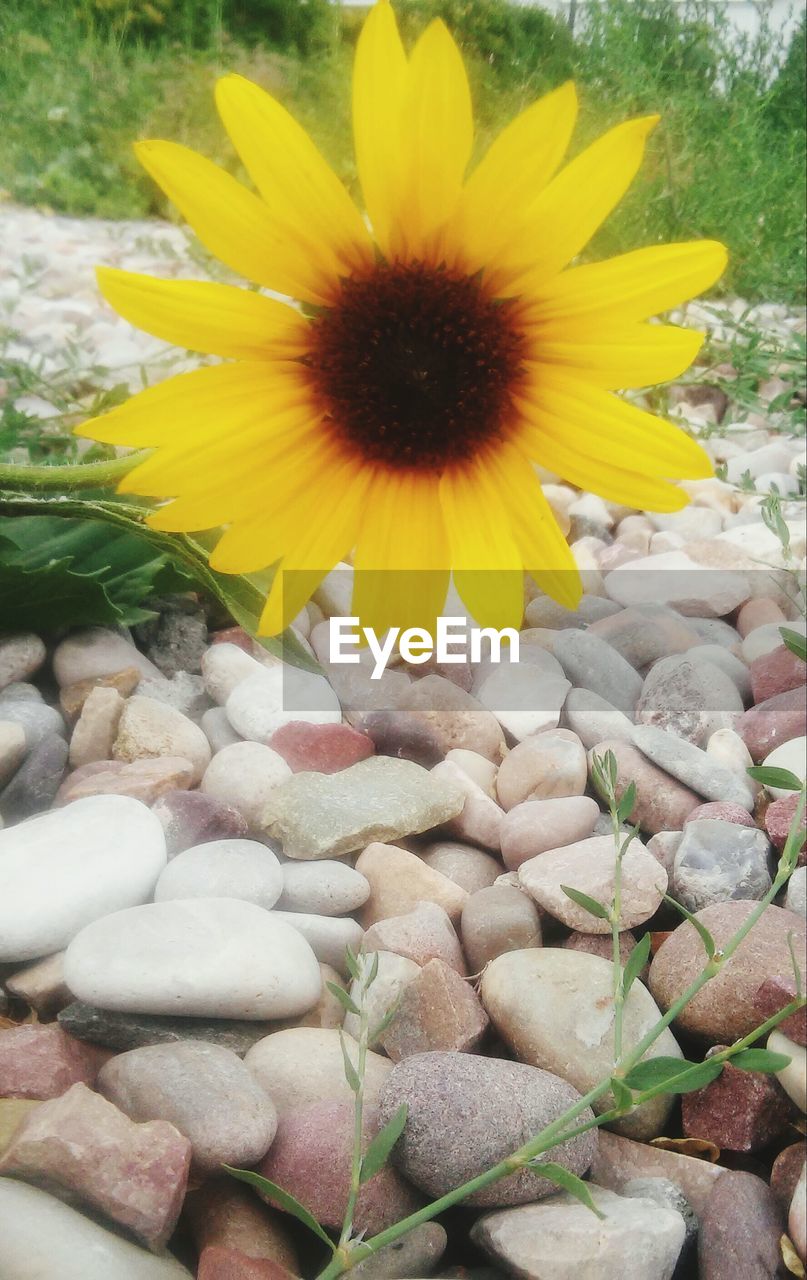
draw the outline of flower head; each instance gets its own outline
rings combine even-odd
[[[539,485],[535,463],[614,502],[659,511],[679,510],[688,498],[671,480],[710,475],[709,457],[686,433],[622,400],[615,390],[675,378],[693,362],[703,335],[646,321],[714,283],[726,264],[723,246],[707,241],[651,247],[594,265],[569,266],[633,181],[656,116],[633,120],[612,129],[559,171],[577,117],[575,89],[568,83],[530,106],[505,129],[470,173],[474,121],[462,57],[442,22],[432,22],[406,57],[388,0],[378,0],[360,33],[354,73],[353,112],[357,165],[368,221],[289,112],[258,87],[233,74],[217,84],[217,108],[258,194],[197,154],[169,141],[140,142],[136,154],[209,250],[240,275],[305,307],[228,285],[153,279],[106,268],[98,271],[102,293],[124,317],[161,338],[228,361],[171,378],[79,430],[95,439],[156,450],[124,479],[120,489],[169,500],[148,517],[157,529],[185,531],[224,527],[210,565],[228,573],[279,566],[260,627],[271,634],[289,623],[325,573],[352,551],[356,575],[355,610],[369,626],[430,624],[445,602],[450,572],[470,613],[485,625],[519,625],[525,568],[549,594],[572,606],[581,592],[575,563]]]

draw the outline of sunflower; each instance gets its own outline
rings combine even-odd
[[[559,171],[575,125],[577,99],[571,82],[537,101],[510,123],[468,173],[474,139],[470,91],[462,57],[443,23],[432,22],[406,57],[389,0],[379,0],[366,19],[357,46],[353,84],[354,141],[366,219],[302,128],[271,96],[237,74],[221,78],[215,91],[219,113],[257,194],[200,155],[171,141],[138,142],[138,157],[208,250],[241,276],[286,299],[219,283],[168,281],[99,268],[100,291],[123,317],[161,339],[226,361],[173,377],[78,429],[95,440],[155,450],[122,481],[119,490],[169,500],[148,515],[149,525],[168,532],[224,529],[209,559],[215,570],[246,574],[277,564],[260,631],[277,633],[297,614],[326,572],[352,552],[355,571],[354,611],[371,627],[431,622],[445,604],[450,574],[469,613],[484,625],[519,625],[525,569],[549,595],[573,607],[582,589],[575,561],[542,492],[535,464],[615,503],[661,512],[680,510],[688,498],[671,480],[711,475],[710,458],[685,432],[621,399],[615,390],[674,379],[694,361],[704,335],[647,320],[712,285],[726,265],[723,246],[707,241],[649,247],[592,265],[569,266],[629,187],[658,116],[635,119],[614,127]]]

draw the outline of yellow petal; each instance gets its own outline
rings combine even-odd
[[[329,274],[344,274],[371,261],[371,241],[363,221],[348,193],[302,127],[278,102],[256,85],[238,75],[229,75],[216,82],[216,103],[223,122],[245,166],[272,215],[284,229],[291,242]]]
[[[625,122],[611,130],[571,161],[549,185],[528,210],[518,231],[491,260],[489,276],[495,292],[535,294],[540,284],[562,270],[580,251],[623,196],[636,174],[643,158],[646,138],[659,120],[658,115]]]
[[[627,471],[635,470],[654,477],[695,479],[709,477],[713,472],[711,460],[703,448],[683,430],[658,417],[643,410],[608,392],[555,370],[542,369],[519,402],[519,407],[532,424],[569,446],[594,464],[607,463]],[[543,462],[542,457],[529,451],[536,461]]]
[[[474,619],[483,626],[504,627],[519,627],[523,616],[523,563],[519,549],[511,531],[507,503],[483,456],[471,464],[445,472],[440,479],[440,494],[449,541],[454,582],[463,601]]]
[[[433,632],[436,619],[444,605],[448,588],[450,555],[440,502],[438,477],[427,473],[379,470],[375,473],[361,522],[354,562],[356,574],[352,607],[364,626],[373,626],[378,634],[392,627],[422,626]]]
[[[577,115],[577,99],[574,84],[569,82],[535,102],[512,121],[497,138],[466,182],[445,237],[449,246],[456,246],[457,254],[471,273],[485,266],[494,252],[516,229],[526,210],[547,184],[561,162],[571,139]]]
[[[387,0],[379,0],[371,9],[361,31],[357,45],[353,78],[353,124],[357,166],[365,204],[372,224],[375,237],[383,253],[389,255],[390,232],[396,208],[397,192],[394,176],[398,173],[400,128],[402,120],[407,66],[392,7]]]
[[[132,324],[166,341],[190,350],[244,359],[292,359],[306,353],[309,337],[309,323],[291,307],[256,293],[222,284],[198,281],[163,280],[101,266],[96,273],[101,293],[117,312]]]
[[[402,257],[424,257],[434,253],[437,232],[455,208],[473,145],[473,121],[469,84],[460,52],[442,21],[436,20],[429,25],[416,43],[409,62],[400,135],[400,152],[397,173],[398,190],[390,248],[392,253]]]
[[[577,608],[582,592],[582,582],[573,554],[559,528],[532,466],[524,454],[513,445],[505,444],[495,451],[491,459],[491,467],[497,474],[502,491],[507,494],[511,528],[526,570],[546,593],[569,608]]]
[[[702,346],[706,334],[671,326],[644,325],[618,330],[605,326],[601,336],[594,336],[589,326],[579,337],[557,331],[552,325],[530,334],[530,349],[533,359],[531,373],[537,386],[546,370],[561,369],[599,387],[610,389],[648,386],[676,378],[691,365]]]
[[[265,204],[222,169],[186,147],[171,142],[152,140],[136,143],[135,151],[140,162],[177,208],[206,248],[234,271],[246,278],[276,291],[314,303],[327,303],[335,283],[293,243]]]
[[[666,311],[701,293],[715,283],[725,270],[727,259],[726,249],[719,242],[705,240],[644,248],[601,262],[573,268],[538,286],[528,317],[542,323],[612,318],[617,323],[643,320]]]

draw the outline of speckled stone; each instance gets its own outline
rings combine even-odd
[[[434,958],[440,958],[462,975],[466,973],[465,961],[458,937],[445,910],[436,903],[420,903],[415,909],[403,915],[389,918],[373,925],[366,931],[362,940],[363,952],[389,951],[413,960],[421,966]]]
[[[771,886],[770,845],[762,831],[722,820],[709,818],[686,823],[675,857],[671,882],[673,895],[690,913],[729,900],[760,900]]]
[[[506,748],[502,729],[494,715],[469,693],[441,676],[428,675],[412,684],[400,700],[399,705],[402,710],[412,712],[433,735],[443,754],[454,748],[472,749],[498,764],[505,752]]]
[[[717,801],[713,801],[702,804],[692,811],[685,820],[684,827],[693,822],[704,820],[717,820],[753,828],[757,826],[748,810],[739,805]]]
[[[728,1171],[717,1183],[703,1211],[699,1239],[698,1258],[701,1280],[759,1280],[781,1274],[780,1236],[784,1230],[784,1216],[767,1184],[751,1173]]]
[[[418,850],[418,855],[430,867],[453,881],[470,894],[493,884],[502,872],[502,864],[490,854],[471,845],[455,841],[438,841]]]
[[[750,1153],[760,1150],[787,1132],[792,1114],[790,1101],[771,1074],[741,1070],[730,1063],[725,1064],[719,1077],[701,1089],[683,1095],[681,1099],[683,1135],[712,1141],[721,1150]],[[715,1051],[728,1046],[715,1046]]]
[[[524,1064],[466,1054],[430,1052],[405,1059],[394,1067],[384,1083],[380,1103],[380,1120],[386,1124],[404,1102],[408,1107],[406,1127],[391,1156],[395,1166],[412,1182],[431,1197],[440,1196],[493,1165],[562,1114],[580,1098],[575,1089],[557,1076]],[[555,1194],[554,1185],[524,1170],[475,1193],[467,1202],[475,1206],[518,1204]],[[553,1159],[579,1176],[589,1167],[597,1145],[594,1130],[553,1148]]]
[[[128,699],[123,708],[113,749],[114,758],[128,762],[140,759],[167,756],[186,758],[193,766],[193,784],[198,784],[211,760],[211,752],[207,737],[199,727],[185,715],[163,702],[136,694]]]
[[[783,644],[771,652],[758,657],[750,664],[750,676],[754,703],[757,704],[769,698],[792,689],[802,689],[805,682],[805,662]]]
[[[798,794],[794,792],[788,796],[773,801],[767,808],[764,818],[765,828],[769,838],[774,847],[778,852],[782,851],[786,842],[795,817],[798,804]],[[803,828],[801,850],[798,863],[803,864],[805,853],[805,841],[807,841],[807,828]]]
[[[497,776],[497,794],[499,802],[506,811],[527,800],[539,800],[582,795],[586,785],[586,759],[585,752],[577,735],[568,730],[546,731],[519,744],[503,760]]]
[[[804,736],[807,731],[807,700],[802,689],[793,689],[776,695],[749,709],[737,720],[736,729],[748,748],[754,762],[759,765],[778,746],[794,738]]]
[[[236,809],[222,801],[198,791],[187,791],[180,789],[173,789],[163,794],[152,806],[152,811],[164,828],[167,852],[169,859],[188,848],[211,841],[243,838],[247,833],[247,824],[245,819]]]
[[[693,662],[685,655],[672,655],[657,662],[647,675],[636,709],[636,722],[642,724],[650,724],[669,731],[699,746],[704,745],[711,732],[720,727],[731,726],[744,709],[742,699],[733,680],[720,669],[709,662]]]
[[[566,895],[562,885],[577,889],[607,907],[614,895],[616,848],[613,836],[595,836],[574,844],[545,852],[521,865],[518,872],[520,884],[543,909],[572,929],[597,934],[610,932],[610,923],[590,913]],[[667,889],[667,876],[662,865],[636,839],[629,844],[622,860],[622,881],[619,929],[630,929],[642,923],[655,914]]]
[[[0,1098],[45,1100],[57,1097],[77,1082],[92,1087],[105,1056],[93,1047],[83,1044],[56,1025],[44,1025],[34,1023],[7,1028],[0,1033]]]
[[[40,637],[32,633],[21,633],[0,637],[0,691],[13,683],[25,681],[41,667],[46,658],[46,647]]]
[[[416,1054],[432,1051],[471,1052],[479,1045],[488,1025],[488,1018],[471,985],[440,959],[430,961],[405,985],[393,1019],[380,1038],[380,1044],[394,1063]]]
[[[200,1256],[209,1248],[238,1249],[242,1256],[273,1262],[295,1275],[300,1275],[299,1260],[288,1227],[288,1217],[265,1206],[251,1189],[228,1176],[209,1179],[186,1195],[183,1216]]]
[[[617,795],[620,799],[632,780],[636,785],[636,802],[629,818],[630,822],[638,823],[643,830],[653,835],[663,831],[681,831],[686,817],[700,804],[700,797],[652,763],[634,745],[613,739],[600,742],[589,754],[590,762],[595,755],[602,756],[610,750],[616,759],[618,772]]]
[[[315,1102],[327,1100],[353,1104],[353,1095],[345,1077],[342,1043],[339,1030],[297,1027],[276,1032],[258,1041],[247,1053],[244,1060],[257,1081],[271,1097],[279,1117],[283,1117],[291,1110]],[[382,1088],[392,1064],[378,1053],[368,1051],[364,1095],[367,1106],[376,1105]],[[358,1046],[349,1036],[346,1043],[354,1064]]]
[[[600,812],[596,801],[586,796],[571,796],[544,800],[528,800],[510,809],[501,825],[501,847],[503,859],[508,870],[517,870],[522,863],[548,850],[576,843],[591,835]]]
[[[463,910],[461,928],[463,946],[471,973],[481,973],[489,962],[505,952],[541,946],[541,927],[539,913],[533,901],[522,890],[506,884],[496,884],[471,895]]]
[[[374,754],[375,748],[372,738],[348,725],[338,724],[313,724],[303,721],[290,721],[274,732],[268,740],[268,745],[284,758],[293,772],[310,771],[327,774],[337,772]]]

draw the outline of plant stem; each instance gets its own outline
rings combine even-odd
[[[613,1060],[616,1067],[622,1055],[624,994],[620,944],[621,891],[622,885],[622,860],[629,843],[630,836],[622,843],[620,836],[620,823],[615,804],[611,804],[611,813],[615,846],[614,890],[610,913],[612,940],[613,995],[614,1011],[614,1043]]]
[[[368,961],[363,956],[358,960],[361,967],[361,985],[359,1005],[360,1019],[356,1073],[358,1078],[358,1085],[354,1097],[354,1129],[349,1193],[338,1248],[343,1251],[347,1249],[352,1235],[355,1212],[361,1184],[363,1127],[364,1090],[369,1034],[369,1025],[367,1005],[368,978]]]
[[[0,488],[17,493],[70,492],[81,489],[98,489],[114,485],[136,466],[150,456],[151,450],[140,450],[120,457],[92,463],[63,464],[52,465],[0,464]]]

